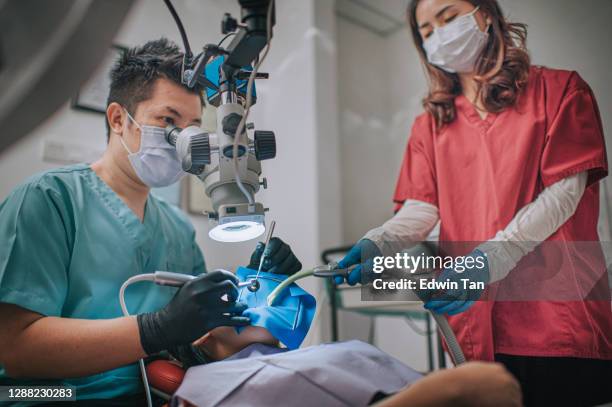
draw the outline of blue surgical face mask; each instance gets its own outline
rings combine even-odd
[[[484,32],[480,30],[475,15],[479,7],[476,7],[472,12],[458,17],[449,23],[441,27],[434,29],[433,33],[428,38],[424,40],[423,46],[427,54],[428,61],[432,64],[450,73],[468,73],[473,72],[477,61],[488,40],[488,26]]]
[[[140,148],[138,152],[131,152],[125,143],[122,136],[119,138],[122,144],[128,153],[128,158],[136,174],[144,184],[152,188],[163,187],[173,184],[179,180],[184,174],[175,148],[166,141],[164,128],[155,126],[140,125],[134,119],[127,110],[125,110],[129,119],[141,130]]]

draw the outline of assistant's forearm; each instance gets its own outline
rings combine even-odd
[[[407,200],[399,211],[390,219],[381,226],[371,230],[363,237],[374,242],[382,253],[384,255],[393,255],[396,253],[409,248],[418,243],[425,240],[436,225],[439,219],[439,215],[437,207],[425,202],[413,200]]]
[[[60,378],[84,376],[99,373],[132,363],[146,355],[141,346],[136,316],[103,320],[90,320],[48,317],[41,318],[30,324],[10,345],[13,350],[8,360],[3,361],[10,376],[34,378]]]
[[[491,282],[503,279],[516,265],[523,257],[532,251],[561,227],[576,211],[585,190],[588,176],[586,171],[563,179],[543,190],[535,200],[518,211],[514,217],[505,228],[497,233],[495,237],[479,246],[482,251],[487,254],[491,273]]]

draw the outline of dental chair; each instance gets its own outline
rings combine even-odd
[[[146,369],[148,382],[151,389],[151,393],[168,402],[179,387],[183,380],[185,375],[185,370],[173,361],[162,359],[157,359],[147,364]]]

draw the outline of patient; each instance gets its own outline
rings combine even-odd
[[[239,298],[250,307],[243,314],[251,319],[251,326],[240,328],[240,334],[234,327],[218,327],[196,341],[191,349],[198,355],[196,363],[190,363],[184,379],[173,399],[174,404],[221,407],[242,405],[255,406],[283,405],[295,407],[318,405],[326,407],[365,406],[374,405],[381,407],[420,406],[520,406],[521,394],[518,384],[501,365],[484,363],[468,363],[458,368],[441,371],[424,376],[375,347],[360,341],[341,342],[300,348],[315,315],[316,301],[312,296],[294,283],[281,293],[272,307],[267,302],[267,296],[284,278],[274,274],[262,272],[259,276],[260,288],[256,293],[242,288]],[[257,275],[255,270],[239,268],[236,273],[242,282]]]
[[[192,368],[188,371],[182,386],[175,394],[174,405],[243,405],[246,399],[249,406],[268,405],[269,400],[274,400],[276,405],[320,405],[325,406],[359,405],[352,396],[356,393],[363,392],[368,383],[381,386],[382,391],[363,405],[374,405],[378,407],[427,406],[521,406],[521,393],[518,383],[500,364],[491,363],[469,362],[457,368],[438,371],[425,376],[421,375],[370,345],[357,341],[321,345],[290,351],[280,348],[277,340],[265,328],[250,326],[238,333],[231,327],[216,328],[194,343],[211,362],[222,361]],[[288,368],[303,364],[297,375]],[[364,382],[345,381],[352,377]],[[346,395],[345,400],[339,400],[337,394]],[[330,388],[322,388],[321,383],[328,383]],[[308,400],[303,400],[303,394],[308,394]],[[309,375],[308,380],[298,380]],[[313,382],[317,385],[307,389]],[[335,397],[327,400],[320,397]],[[310,359],[310,364],[303,362]]]
[[[267,329],[255,326],[247,326],[239,335],[235,328],[222,326],[214,329],[194,343],[211,361],[219,361],[227,358],[237,353],[249,345],[258,343],[275,347],[278,347],[279,341],[271,335]]]

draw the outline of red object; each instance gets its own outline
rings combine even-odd
[[[184,379],[185,371],[179,366],[167,360],[156,360],[146,365],[147,376],[150,386],[170,395],[174,394]]]
[[[552,241],[598,241],[597,224],[599,209],[598,181],[608,173],[602,125],[594,95],[588,85],[574,72],[533,67],[530,72],[529,84],[519,99],[517,106],[498,113],[489,113],[483,120],[472,104],[463,96],[456,97],[457,118],[438,132],[434,132],[432,116],[421,114],[414,123],[394,195],[397,210],[406,199],[428,202],[438,207],[441,221],[440,242],[473,242],[469,250],[504,229],[519,210],[533,201],[544,188],[571,175],[588,171],[588,185],[574,215],[547,240]],[[468,359],[493,360],[494,353],[529,356],[549,356],[612,359],[612,316],[610,299],[596,301],[521,301],[511,302],[477,301],[467,312],[448,318]],[[571,255],[581,261],[578,274],[570,276],[578,282],[602,264],[600,259]],[[551,269],[541,264],[529,268],[529,273],[515,273],[514,278],[532,284],[534,276],[545,276]],[[596,287],[609,295],[608,278],[596,280]],[[495,298],[500,284],[491,284],[486,293],[489,299]],[[547,289],[546,279],[542,279],[540,289]],[[595,272],[605,276],[604,269]]]

